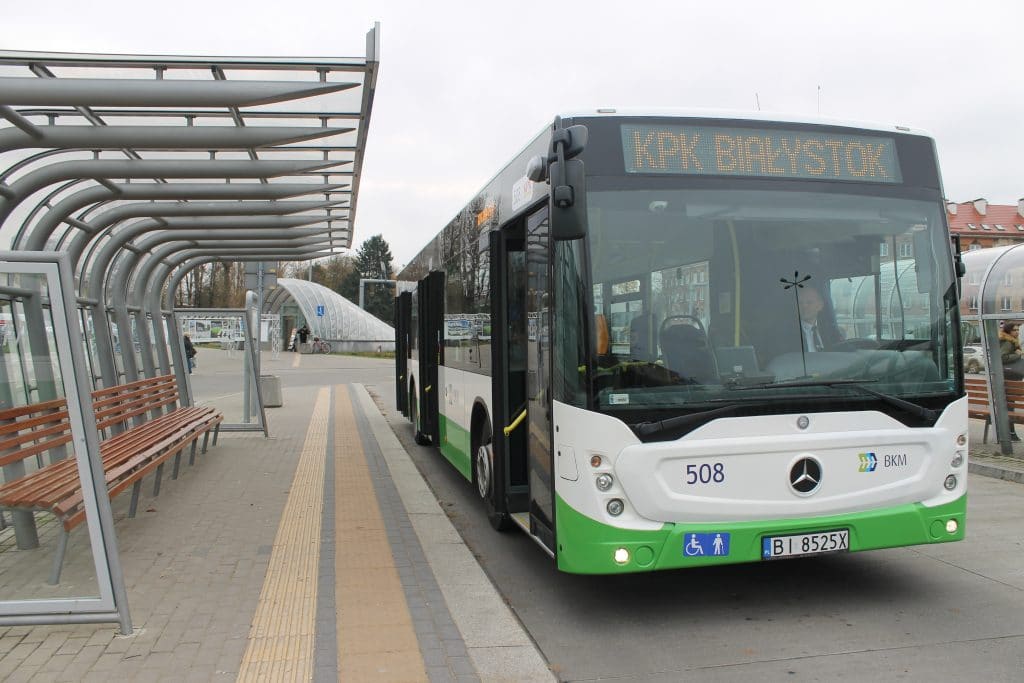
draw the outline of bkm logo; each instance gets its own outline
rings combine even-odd
[[[874,452],[858,453],[858,458],[860,463],[858,471],[870,473],[875,471],[879,464],[879,459]],[[899,454],[884,454],[882,463],[884,468],[906,467],[908,464],[908,456],[904,453]]]
[[[859,472],[874,472],[877,466],[878,462],[876,455],[872,452],[862,453],[858,454],[859,462],[860,460]]]

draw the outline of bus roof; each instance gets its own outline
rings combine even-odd
[[[661,117],[670,118],[679,117],[759,121],[834,126],[917,135],[931,138],[931,134],[919,129],[913,129],[900,125],[848,120],[781,112],[740,110],[709,109],[653,108],[641,109],[609,107],[600,107],[587,110],[576,110],[562,114],[562,118],[625,117]]]

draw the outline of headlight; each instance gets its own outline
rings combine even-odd
[[[604,473],[597,476],[595,481],[597,488],[601,491],[607,491],[613,486],[613,479],[611,475],[606,473]]]
[[[606,509],[609,514],[613,516],[619,516],[624,510],[624,504],[622,500],[616,498],[609,501],[606,506]]]

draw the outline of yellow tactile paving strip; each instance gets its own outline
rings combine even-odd
[[[248,646],[240,666],[238,681],[310,681],[313,674],[318,565],[320,548],[325,456],[330,399],[329,388],[323,388],[318,393],[301,455],[274,542],[267,573],[249,634]]]
[[[393,558],[358,430],[348,389],[338,385],[335,395],[335,448],[336,554],[335,558],[339,681],[428,681],[402,585]]]

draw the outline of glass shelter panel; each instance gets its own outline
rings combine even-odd
[[[99,442],[89,396],[89,380],[78,313],[62,295],[61,280],[70,289],[70,269],[55,262],[21,263],[0,259],[0,312],[3,360],[0,381],[0,429],[6,446],[0,454],[0,624],[7,617],[51,615],[56,619],[82,613],[110,613],[114,608],[114,591],[111,579],[110,550],[115,547],[109,503],[99,464]],[[114,502],[120,516],[124,516],[128,496]],[[100,531],[100,514],[111,526],[106,535]]]
[[[195,309],[176,314],[177,333],[168,341],[176,345],[187,334],[195,351],[190,374],[186,363],[185,372],[190,388],[193,404],[214,406],[224,414],[225,420],[222,429],[258,430],[263,428],[261,413],[258,406],[256,385],[257,365],[264,362],[249,342],[245,311],[235,309],[228,310]]]
[[[986,261],[990,261],[991,267],[986,276],[982,271],[979,289],[982,316],[995,315],[1016,319],[1021,317],[1024,310],[1024,250],[1015,247],[982,250],[974,252],[964,259],[968,266],[968,277],[979,270],[979,266]],[[998,252],[990,256],[988,252]]]

